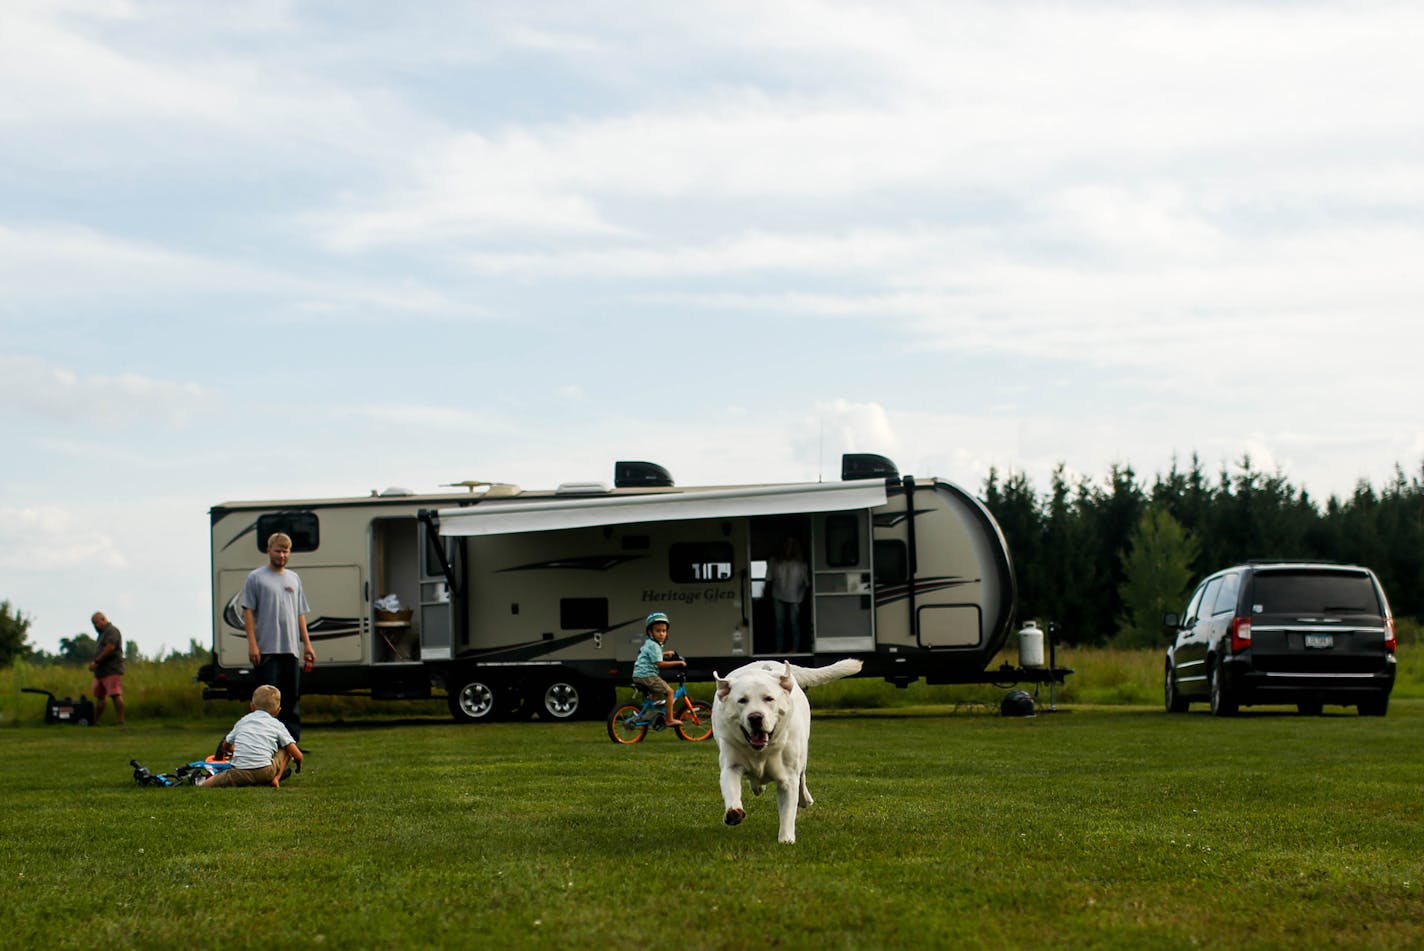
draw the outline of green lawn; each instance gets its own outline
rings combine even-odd
[[[1228,721],[1131,707],[1077,707],[1023,721],[979,714],[827,713],[816,721],[809,784],[819,803],[801,814],[796,845],[777,844],[774,792],[748,801],[748,819],[736,829],[722,826],[714,743],[686,744],[663,732],[632,748],[610,744],[600,723],[460,726],[441,720],[310,724],[308,769],[281,790],[154,789],[131,784],[129,758],[163,771],[209,752],[227,724],[137,723],[129,729],[21,726],[0,733],[0,843],[4,880],[0,933],[11,947],[119,947],[217,943],[239,947],[645,947],[652,932],[669,948],[1086,947],[1424,947],[1424,821],[1421,816],[1423,701],[1405,699],[1380,720],[1343,713],[1312,718],[1256,709]]]

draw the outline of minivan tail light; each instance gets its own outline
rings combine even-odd
[[[1231,632],[1231,648],[1233,652],[1239,652],[1249,648],[1251,644],[1251,618],[1238,616],[1233,618]]]
[[[1396,653],[1397,641],[1394,622],[1392,617],[1387,617],[1384,619],[1385,637],[1385,649],[1391,653]]]

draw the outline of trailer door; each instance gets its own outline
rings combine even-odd
[[[438,660],[451,659],[452,653],[454,618],[454,600],[450,585],[451,577],[458,583],[462,577],[458,556],[461,546],[458,539],[441,537],[438,533],[437,524],[423,518],[419,522],[420,543],[419,596],[421,660]],[[445,574],[448,566],[450,575]]]
[[[815,647],[816,653],[874,650],[874,621],[869,511],[862,509],[818,514],[814,520],[813,586]]]
[[[315,565],[303,564],[291,570],[300,578],[308,603],[307,626],[318,664],[355,664],[363,662],[362,575],[358,565]],[[246,667],[250,665],[240,597],[249,570],[228,570],[219,572],[218,593],[223,609],[219,619],[217,644],[219,663],[228,667]]]

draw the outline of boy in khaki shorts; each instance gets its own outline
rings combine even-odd
[[[261,685],[254,690],[250,706],[251,712],[238,721],[224,739],[222,746],[233,764],[232,768],[213,775],[201,784],[205,788],[224,786],[280,786],[281,779],[289,775],[289,764],[295,760],[297,772],[301,770],[303,755],[285,725],[275,716],[281,708],[281,693],[275,686]]]
[[[647,689],[652,698],[664,698],[664,722],[666,726],[679,726],[683,722],[676,717],[673,707],[673,690],[660,675],[661,670],[669,668],[686,667],[686,662],[680,659],[672,659],[676,652],[664,648],[670,629],[670,620],[664,612],[655,612],[648,615],[645,622],[645,640],[634,663],[632,680]]]

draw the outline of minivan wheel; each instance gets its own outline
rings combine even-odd
[[[1234,716],[1238,711],[1238,704],[1235,698],[1222,682],[1222,678],[1217,667],[1213,665],[1209,670],[1210,705],[1211,713],[1215,716],[1223,717]]]
[[[1388,694],[1376,699],[1360,702],[1357,707],[1359,715],[1364,716],[1384,716],[1387,714],[1389,699]]]
[[[1187,712],[1190,703],[1179,695],[1172,665],[1169,660],[1165,665],[1164,686],[1164,703],[1166,712],[1170,714]]]

